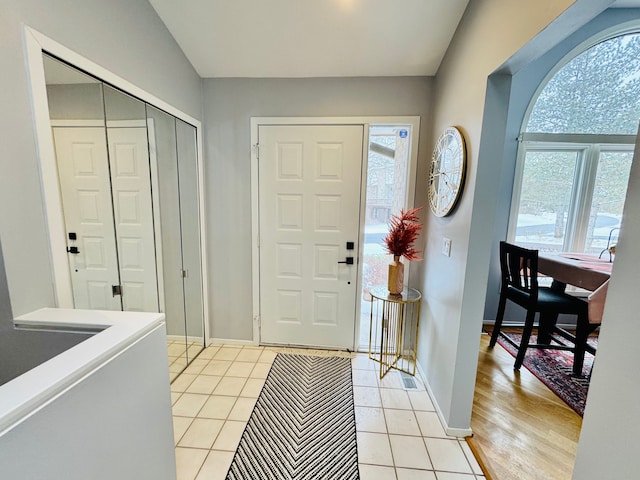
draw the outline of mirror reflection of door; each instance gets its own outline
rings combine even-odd
[[[119,277],[107,155],[104,128],[98,127],[54,127],[53,131],[68,244],[67,251],[72,283],[75,308],[118,310],[122,309],[121,296],[112,294],[113,285],[119,285]]]
[[[79,83],[50,85],[48,89],[49,96],[56,107],[51,112],[68,247],[68,255],[75,308],[137,311],[158,311],[159,307],[151,198],[151,189],[144,103],[106,86],[86,75],[71,71]],[[90,111],[82,110],[86,104],[92,107]],[[60,69],[72,69],[58,63]]]
[[[121,295],[114,295],[114,290],[120,283],[109,166],[104,109],[103,91],[101,82],[46,56],[44,57],[50,113],[66,231],[67,254],[75,308],[122,310]]]
[[[68,265],[75,308],[165,312],[171,377],[175,378],[204,346],[203,282],[200,237],[200,206],[196,128],[45,54],[44,62],[51,124],[58,169],[62,213],[64,217]]]
[[[145,103],[105,85],[103,86],[111,189],[120,279],[120,287],[123,311],[159,311],[156,261],[149,155],[147,136]]]

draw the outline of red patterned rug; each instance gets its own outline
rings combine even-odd
[[[527,350],[523,364],[526,368],[569,406],[581,416],[583,416],[585,403],[589,386],[591,368],[595,357],[587,352],[585,356],[583,371],[585,374],[585,378],[572,377],[573,353],[560,350],[543,350],[531,348]],[[499,336],[498,343],[515,358],[518,350]],[[521,338],[520,333],[504,332],[519,345]],[[597,337],[588,341],[597,347]],[[532,335],[530,343],[535,343],[536,335]]]

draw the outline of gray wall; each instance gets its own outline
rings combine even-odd
[[[2,246],[0,241],[0,336],[8,329],[12,327],[12,313],[4,265],[4,260],[2,252]]]
[[[13,319],[6,280],[2,250],[0,245],[0,385],[5,383],[86,339],[90,335],[59,332],[17,331],[13,328]]]
[[[450,426],[468,427],[478,353],[478,336],[483,315],[490,256],[497,226],[506,221],[504,209],[498,206],[504,199],[501,186],[513,165],[513,148],[509,147],[510,96],[515,93],[511,75],[537,59],[583,25],[587,24],[606,8],[609,2],[516,2],[488,0],[471,2],[438,74],[435,93],[434,134],[448,124],[461,125],[466,129],[470,145],[471,174],[459,209],[451,219],[427,218],[428,239],[423,289],[426,293],[420,335],[419,363],[425,370],[437,402]],[[636,432],[640,424],[640,415],[635,401],[640,393],[638,382],[630,382],[634,367],[640,360],[640,352],[634,343],[640,326],[638,322],[637,266],[640,262],[636,239],[640,236],[640,171],[637,152],[632,170],[618,250],[601,330],[598,357],[591,381],[573,478],[577,480],[594,480],[604,478],[640,478],[640,469],[636,460]],[[451,259],[439,257],[438,248],[444,235],[453,239]],[[637,18],[635,12],[625,11],[607,14]],[[563,7],[569,8],[556,19],[552,19]]]
[[[87,84],[57,85],[47,85],[47,95],[49,108],[50,118],[58,120],[98,120],[105,121],[103,97],[100,83],[89,83]]]
[[[3,0],[0,9],[0,61],[2,65],[0,80],[0,129],[3,133],[0,161],[0,236],[5,254],[5,265],[13,312],[17,315],[45,306],[54,306],[54,294],[45,219],[43,209],[32,111],[22,35],[22,24],[29,26],[195,118],[201,118],[201,80],[146,0],[111,0],[107,2],[96,0]]]
[[[87,334],[63,332],[48,332],[29,330],[17,330],[11,328],[0,330],[0,385],[4,384],[89,338],[93,334]]]
[[[470,420],[489,261],[497,197],[497,184],[500,173],[500,157],[484,152],[481,143],[484,127],[491,131],[487,144],[500,152],[505,132],[499,128],[501,119],[505,117],[508,104],[499,102],[485,112],[485,100],[489,97],[499,99],[502,92],[509,89],[508,81],[488,84],[487,77],[541,31],[573,2],[569,0],[530,0],[515,2],[499,0],[470,1],[436,76],[433,123],[430,132],[431,139],[436,138],[448,125],[460,126],[467,140],[468,160],[467,178],[460,202],[453,215],[439,219],[428,212],[425,216],[426,241],[425,262],[418,262],[419,288],[424,292],[420,322],[418,362],[424,370],[444,419],[449,428],[469,429]],[[440,254],[443,237],[451,238],[451,257]],[[429,165],[420,163],[418,178],[426,178]],[[426,203],[426,191],[418,189],[418,203]]]
[[[401,78],[326,78],[304,79],[209,79],[204,81],[206,170],[205,189],[207,193],[207,234],[210,278],[209,291],[211,327],[210,336],[214,338],[252,340],[251,212],[250,143],[250,117],[255,116],[302,116],[419,115],[421,119],[419,162],[425,163],[427,132],[432,106],[432,79],[424,77]],[[418,179],[418,189],[425,186],[424,176]]]

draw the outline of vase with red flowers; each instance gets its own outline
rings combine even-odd
[[[421,260],[419,253],[414,244],[419,235],[422,228],[418,215],[422,207],[406,210],[401,210],[398,215],[392,215],[389,225],[389,233],[384,239],[384,243],[389,254],[393,255],[393,263],[389,264],[388,275],[388,289],[390,294],[395,295],[401,294],[404,283],[404,264],[400,261],[402,256],[409,261]]]

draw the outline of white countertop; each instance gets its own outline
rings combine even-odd
[[[161,313],[128,312],[45,308],[14,318],[14,324],[32,328],[37,328],[70,330],[103,329],[94,335],[12,380],[0,387],[0,435],[30,413],[91,371],[164,322],[165,315]]]

